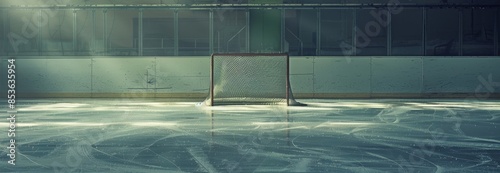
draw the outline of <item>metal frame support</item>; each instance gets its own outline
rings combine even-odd
[[[4,36],[7,36],[8,31],[7,30],[7,25],[9,25],[10,25],[10,22],[6,19],[9,19],[8,14],[9,16],[8,10],[1,10],[2,20],[4,22],[3,25],[3,33],[0,33],[1,34]],[[5,39],[1,41],[3,42],[0,42],[3,45],[1,45],[3,48],[4,54],[7,55],[9,54],[9,49],[7,45],[9,45],[7,39],[3,38]],[[9,26],[9,30],[10,30],[10,26]]]
[[[226,52],[230,52],[229,48],[230,42],[238,36],[246,27],[242,27],[239,31],[230,38],[226,43]]]
[[[38,47],[38,55],[41,56],[43,51],[43,45],[42,28],[44,27],[37,27],[38,29],[38,39],[37,43]],[[38,21],[39,19],[38,24],[38,26],[41,26],[41,23],[43,12],[41,8],[39,11]],[[60,30],[59,32],[61,32]]]
[[[351,55],[354,56],[358,55],[357,54],[357,40],[356,36],[357,36],[356,32],[357,22],[357,10],[355,9],[351,10],[353,11],[352,15],[353,17],[352,26],[353,24],[352,29],[353,27],[352,34],[352,51]]]
[[[321,9],[317,9],[316,11],[317,15],[317,30],[316,35],[317,33],[316,38],[316,56],[320,56],[321,54]]]
[[[209,90],[210,88],[210,93],[209,98],[210,96],[210,106],[214,106],[213,98],[214,96],[214,69],[213,71],[214,65],[214,55],[213,53],[210,57],[210,85]]]
[[[209,9],[209,53],[212,54],[214,53],[214,15],[213,17],[214,12],[212,8],[210,11]]]
[[[426,28],[427,12],[426,14],[427,10],[425,7],[422,7],[422,55],[425,56],[426,56]]]
[[[290,65],[289,61],[289,57],[288,53],[284,53],[286,54],[280,54],[282,55],[286,55],[286,103],[287,101],[286,105],[289,106],[290,104],[290,91],[291,91],[289,75],[290,71],[289,69]]]
[[[250,10],[247,9],[245,13],[246,17],[246,52],[250,52]]]
[[[458,51],[458,55],[461,56],[463,55],[463,34],[464,36],[463,31],[463,9],[459,9],[459,14],[458,16],[459,20],[458,25],[459,25],[458,27],[459,31],[458,34],[459,32],[458,40],[459,38]]]
[[[174,55],[177,56],[179,55],[179,19],[178,10],[176,9],[172,12],[174,12]]]
[[[143,56],[143,9],[141,9],[143,8],[139,9],[138,20],[138,54],[139,56]]]
[[[73,33],[72,38],[73,50],[73,54],[76,55],[77,53],[77,46],[78,48],[77,43],[77,10],[75,9],[73,9]]]
[[[392,14],[388,9],[387,11],[387,19],[388,17],[387,22],[388,20],[387,27],[387,56],[392,56]]]
[[[103,12],[103,55],[107,55],[108,51],[108,34],[109,32],[107,30],[107,9],[104,9]]]
[[[223,9],[269,9],[285,8],[290,9],[315,9],[319,8],[338,9],[354,8],[361,9],[368,9],[366,8],[377,9],[387,7],[387,2],[371,3],[363,3],[359,1],[345,0],[337,0],[337,2],[314,3],[303,1],[302,3],[298,2],[286,3],[279,3],[271,4],[267,3],[263,0],[258,0],[258,2],[248,3],[216,3],[206,3],[209,1],[203,0],[192,0],[189,2],[196,2],[191,4],[182,5],[175,3],[148,4],[136,3],[134,5],[110,4],[84,5],[77,4],[69,5],[55,5],[57,6],[43,4],[41,5],[31,5],[27,6],[21,5],[0,5],[0,8],[27,9],[50,8],[66,9],[73,8],[85,9],[92,8],[102,8],[125,9],[137,8],[158,9],[202,9],[204,10],[212,8]],[[406,8],[417,8],[421,7],[436,8],[459,7],[492,8],[498,8],[500,5],[493,3],[456,3],[440,4],[427,1],[420,1],[428,3],[402,3],[397,5]]]
[[[500,22],[499,24],[500,10],[498,9],[497,8],[496,14],[494,18],[495,21],[494,22],[494,53],[495,56],[499,56],[500,55],[499,40],[499,32],[500,32],[499,28]]]
[[[94,8],[92,11],[92,28],[91,45],[91,51],[92,55],[95,55],[96,49],[97,48],[96,43],[96,11]]]
[[[283,7],[281,10],[281,23],[280,36],[281,38],[280,37],[281,51],[283,53],[285,53],[285,10]]]

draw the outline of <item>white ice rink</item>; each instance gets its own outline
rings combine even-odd
[[[484,100],[297,100],[309,105],[304,107],[257,106],[231,106],[197,107],[195,102],[175,102],[164,100],[118,99],[49,99],[27,100],[19,99],[18,107],[16,135],[17,152],[15,166],[8,165],[7,146],[9,142],[5,135],[1,138],[2,149],[0,166],[3,172],[498,172],[500,168],[500,101]],[[0,128],[7,132],[8,120],[0,121]]]

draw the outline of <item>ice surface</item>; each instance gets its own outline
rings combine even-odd
[[[2,150],[0,166],[3,172],[498,172],[500,168],[500,102],[487,100],[480,101],[454,100],[298,100],[310,106],[304,107],[259,106],[243,105],[204,107],[195,106],[196,102],[168,102],[161,100],[51,99],[38,100],[21,100],[18,105],[16,142],[17,146],[16,167],[7,163],[7,152],[8,137],[1,137]],[[0,121],[0,128],[7,129],[7,121]]]

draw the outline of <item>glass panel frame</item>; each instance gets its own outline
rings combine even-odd
[[[292,56],[312,56],[316,55],[316,48],[317,44],[316,40],[318,30],[317,25],[318,20],[317,17],[317,11],[308,9],[303,9],[299,10],[285,10],[285,25],[284,30],[285,34],[285,50]]]
[[[459,9],[445,8],[447,9],[427,9],[426,30],[426,56],[457,56],[459,53]]]
[[[321,55],[327,56],[328,55],[333,55],[335,56],[344,55],[343,49],[340,44],[345,44],[352,45],[353,19],[353,13],[351,9],[322,9],[321,12],[321,46]]]
[[[464,56],[494,56],[494,28],[495,22],[494,24],[496,9],[463,9],[463,48],[462,48]]]
[[[356,52],[356,56],[383,56],[387,55],[387,27],[381,25],[370,13],[375,9],[357,9],[356,12],[356,27],[361,32],[356,32]],[[358,35],[362,33],[364,35]]]
[[[247,37],[247,33],[249,29],[249,26],[247,26],[248,21],[247,14],[247,10],[232,10],[223,9],[219,10],[213,10],[214,22],[214,34],[213,32],[214,40],[213,39],[214,47],[214,52],[219,53],[240,53],[249,52],[248,47],[249,41]]]
[[[144,10],[143,15],[143,55],[148,56],[170,56],[174,55],[175,50],[175,35],[174,14],[173,10]],[[134,32],[134,35],[138,34]]]
[[[423,51],[422,52],[423,47],[422,43],[423,35],[423,23],[422,16],[423,18],[423,13],[422,9],[417,9],[407,9],[403,10],[398,14],[393,14],[391,17],[391,23],[392,31],[391,35],[392,41],[392,56],[417,56],[422,55]],[[410,17],[416,20],[408,20]]]
[[[106,55],[121,56],[138,56],[138,38],[133,36],[136,36],[138,31],[137,29],[138,25],[134,23],[134,20],[137,20],[139,16],[139,9],[133,9],[135,10],[127,9],[123,10],[119,9],[107,10],[107,31],[104,33],[107,34],[107,50]]]
[[[179,56],[193,56],[200,55],[198,56],[206,55],[210,55],[209,44],[209,10],[178,10],[179,18],[178,32],[179,38]]]

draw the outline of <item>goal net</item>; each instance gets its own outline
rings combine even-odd
[[[214,105],[245,104],[258,104],[281,105],[293,105],[297,104],[293,97],[289,81],[289,58],[288,54],[268,54],[260,53],[258,54],[212,54],[211,59],[210,93],[204,104],[213,106]]]

